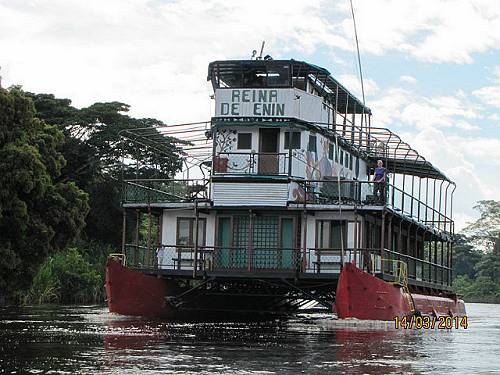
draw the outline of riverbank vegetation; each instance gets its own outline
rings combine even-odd
[[[104,301],[104,269],[107,255],[121,251],[120,176],[131,174],[138,177],[150,176],[152,172],[145,166],[122,166],[122,150],[132,158],[147,159],[150,165],[161,166],[159,178],[173,176],[181,167],[180,151],[175,145],[180,141],[170,138],[170,152],[159,155],[139,144],[119,144],[120,133],[128,129],[150,128],[153,133],[160,121],[153,119],[137,119],[127,115],[128,105],[118,102],[96,103],[81,109],[73,107],[69,99],[59,99],[49,94],[36,94],[25,92],[18,86],[6,90],[0,88],[0,303],[92,303]],[[500,213],[499,201],[480,201],[477,207],[482,216],[457,236],[454,249],[455,289],[468,301],[500,302],[500,254],[498,250]]]
[[[453,285],[457,293],[463,296],[464,300],[468,302],[481,302],[500,303],[500,202],[490,200],[488,201],[480,201],[475,208],[480,212],[480,218],[466,227],[460,234],[456,236],[453,251],[453,267],[456,274]]]
[[[49,94],[36,94],[25,92],[18,86],[7,89],[0,88],[0,303],[76,303],[102,302],[104,298],[104,268],[107,254],[121,250],[121,227],[122,215],[120,207],[121,194],[119,180],[122,175],[133,175],[139,178],[152,174],[146,166],[122,166],[122,153],[148,160],[148,165],[160,165],[159,178],[174,175],[181,167],[180,150],[176,145],[178,141],[172,138],[167,146],[169,151],[160,155],[140,144],[120,143],[120,133],[128,129],[151,128],[151,132],[156,132],[155,127],[162,124],[159,120],[148,118],[137,119],[127,115],[130,106],[119,102],[96,103],[80,109],[73,107],[69,99],[59,99]]]

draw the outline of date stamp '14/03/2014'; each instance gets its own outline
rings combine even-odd
[[[421,316],[417,316],[413,315],[411,316],[395,317],[394,319],[395,329],[449,329],[468,329],[468,323],[467,316]]]

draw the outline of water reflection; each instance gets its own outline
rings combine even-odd
[[[194,323],[168,322],[121,317],[109,314],[104,307],[48,307],[0,310],[0,368],[5,372],[99,373],[234,373],[238,374],[261,373],[409,373],[493,373],[500,368],[500,307],[491,305],[477,305],[469,307],[471,328],[466,331],[395,331],[391,322],[338,321],[327,315],[302,315],[291,319],[262,322],[198,322]],[[481,354],[481,361],[476,360],[481,344],[488,343],[488,351]]]

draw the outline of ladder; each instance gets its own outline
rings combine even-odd
[[[391,284],[399,285],[402,289],[404,296],[409,308],[412,315],[416,312],[414,301],[412,296],[409,290],[408,283],[408,278],[407,263],[400,260],[388,259],[384,259],[383,262],[392,262],[393,266],[396,268],[394,277],[395,276],[394,280]]]

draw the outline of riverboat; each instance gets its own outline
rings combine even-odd
[[[310,308],[321,308],[341,318],[388,320],[413,314],[458,316],[466,314],[464,303],[452,290],[452,271],[454,223],[452,219],[454,182],[392,131],[372,124],[372,112],[325,69],[303,61],[274,60],[268,56],[263,59],[214,61],[208,65],[208,80],[213,88],[214,115],[209,122],[160,126],[154,134],[149,129],[132,129],[122,133],[122,140],[128,145],[137,142],[150,145],[159,153],[167,153],[173,138],[181,138],[185,170],[182,178],[123,178],[123,241],[121,254],[113,254],[107,261],[106,288],[109,311],[117,314],[170,318],[219,315],[228,318],[244,315],[260,316],[292,314]],[[373,176],[378,163],[383,165],[383,179],[375,183]],[[132,163],[129,156],[124,156],[124,163]]]

